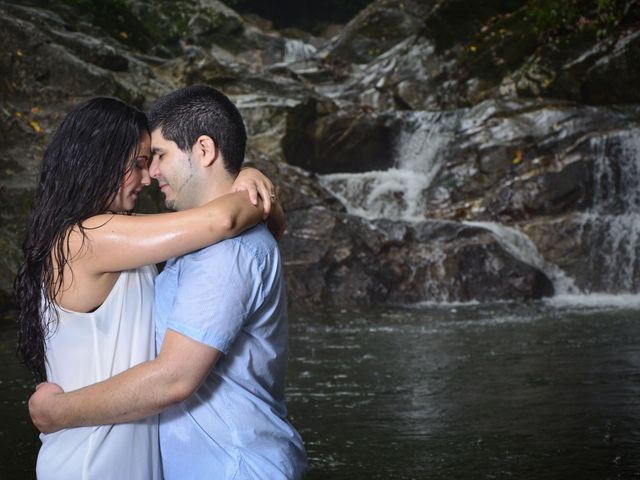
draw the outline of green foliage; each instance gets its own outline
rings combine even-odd
[[[580,16],[580,10],[578,6],[578,0],[535,0],[530,2],[527,8],[528,14],[533,21],[534,27],[539,31],[557,30],[562,28],[566,28],[574,24]]]
[[[528,0],[521,3],[512,10],[500,13],[484,19],[473,36],[459,52],[460,63],[466,67],[465,75],[482,79],[494,84],[522,68],[523,60],[534,55],[545,58],[544,64],[561,64],[573,55],[586,50],[600,39],[616,37],[618,33],[629,28],[636,28],[640,22],[640,0]],[[555,75],[541,66],[534,74],[539,76],[533,81],[527,76],[524,84],[536,85],[537,89],[548,89]]]
[[[590,29],[596,32],[599,37],[604,37],[618,27],[629,14],[634,6],[638,6],[638,0],[532,0],[527,5],[526,12],[533,21],[534,27],[541,34],[554,36],[574,32],[578,30]]]
[[[637,6],[638,4],[637,0],[599,0],[597,8],[597,16],[600,28],[598,32],[599,36],[604,36],[610,31],[616,28],[627,16],[630,12],[633,6]]]

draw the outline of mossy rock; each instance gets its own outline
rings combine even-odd
[[[468,98],[472,104],[497,95],[529,97],[559,98],[588,103],[631,103],[639,101],[635,86],[640,75],[637,43],[623,40],[633,35],[640,23],[640,6],[636,0],[610,0],[606,2],[565,2],[557,0],[531,0],[510,3],[511,9],[486,18],[476,12],[470,17],[476,21],[470,25],[468,33],[452,34],[451,38],[439,39],[437,30],[428,30],[436,39],[441,48],[457,43],[458,82],[469,82]],[[615,3],[629,6],[614,15],[604,16],[603,9]],[[456,0],[442,2],[444,12],[455,12]],[[427,22],[428,27],[441,15],[437,9]],[[606,86],[610,80],[620,85],[612,96],[612,89]],[[483,3],[480,9],[489,12],[488,6]],[[453,28],[444,33],[455,32],[456,20]],[[466,25],[461,17],[457,22]],[[509,6],[505,1],[501,8]]]
[[[400,0],[380,0],[371,4],[360,12],[345,28],[331,49],[326,61],[332,63],[354,63],[361,64],[369,62],[409,36],[418,33],[422,27],[423,6],[419,2]]]
[[[105,35],[125,46],[142,52],[165,56],[173,56],[182,53],[180,42],[207,45],[216,40],[225,40],[233,45],[238,43],[238,34],[243,32],[244,26],[240,17],[217,0],[162,0],[151,2],[136,0],[60,0],[53,2],[41,0],[22,0],[23,5],[36,7],[53,11],[65,21],[67,28],[75,29],[94,36],[96,28]]]

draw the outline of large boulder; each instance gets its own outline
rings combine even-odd
[[[360,218],[333,212],[319,206],[304,212],[296,211],[289,215],[291,227],[281,243],[285,258],[288,290],[299,303],[354,304],[414,303],[424,301],[472,301],[519,300],[545,297],[553,294],[554,288],[549,278],[541,271],[515,258],[486,230],[457,223],[427,222],[411,227],[402,222],[378,221],[371,224]],[[293,251],[297,254],[287,259],[287,254]]]
[[[419,1],[409,0],[377,0],[365,8],[352,20],[345,27],[327,49],[325,60],[330,63],[365,64],[371,61],[408,37],[419,32],[422,27],[422,16],[425,7]]]
[[[396,116],[381,114],[375,115],[366,110],[346,111],[325,114],[319,113],[326,109],[326,103],[319,103],[312,99],[291,111],[288,120],[286,133],[282,140],[283,152],[287,162],[317,173],[360,172],[371,170],[382,170],[392,167],[395,161],[394,148],[394,140],[397,127]]]

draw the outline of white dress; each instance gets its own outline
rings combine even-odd
[[[103,304],[92,313],[71,312],[57,307],[59,322],[57,330],[46,343],[47,380],[58,384],[66,391],[74,390],[109,378],[135,365],[155,357],[155,349],[153,315],[155,267],[150,266],[122,272]],[[162,479],[159,447],[157,415],[137,422],[114,425],[67,429],[52,434],[40,436],[42,444],[38,457],[36,470],[38,479],[85,480]]]

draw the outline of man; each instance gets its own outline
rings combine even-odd
[[[264,225],[259,225],[239,236],[170,261],[157,279],[155,308],[157,359],[138,365],[108,380],[73,392],[63,393],[54,384],[42,384],[30,400],[30,410],[35,424],[46,433],[68,427],[131,422],[160,412],[160,440],[165,480],[210,478],[259,479],[298,479],[306,468],[306,457],[300,436],[287,420],[284,402],[284,380],[287,358],[287,331],[286,304],[280,256],[276,243]],[[168,207],[177,210],[199,206],[229,192],[244,159],[246,133],[239,111],[226,96],[211,87],[195,86],[179,90],[159,100],[150,113],[153,159],[149,172],[158,182]]]

